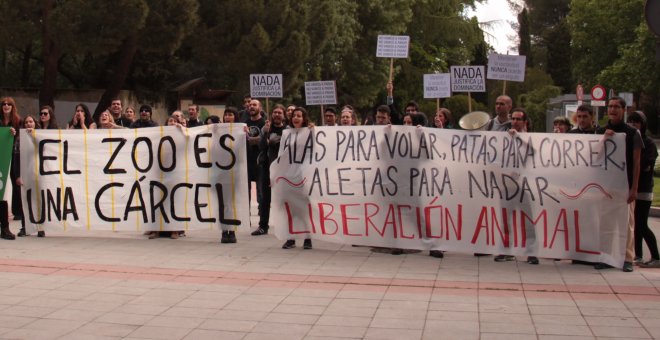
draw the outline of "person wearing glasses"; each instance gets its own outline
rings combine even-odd
[[[13,98],[9,97],[5,97],[0,100],[1,104],[1,112],[0,127],[10,127],[10,131],[12,135],[16,136],[18,130],[21,125],[21,119],[17,111],[16,104]],[[15,240],[15,235],[9,230],[9,206],[7,201],[2,200],[0,196],[0,238],[8,240]],[[19,155],[17,146],[19,141],[15,137],[12,155],[13,159],[18,159]],[[10,176],[12,183],[16,183],[18,176],[14,165],[11,167]],[[12,196],[13,203],[15,201]]]
[[[93,122],[92,117],[88,108],[85,104],[81,103],[76,105],[74,114],[71,120],[68,125],[68,129],[96,129],[97,127],[95,122]]]
[[[510,135],[514,136],[519,133],[525,133],[529,131],[530,123],[529,119],[524,109],[520,108],[516,108],[512,110],[510,121],[512,127],[508,131]],[[510,261],[515,260],[515,256],[505,255],[498,255],[493,259],[498,262]],[[527,238],[530,244],[534,241],[535,237],[534,226],[527,230]],[[539,265],[539,259],[535,256],[527,256],[527,263],[535,265]]]
[[[151,106],[147,105],[142,105],[139,110],[139,114],[140,118],[131,124],[130,128],[136,128],[155,127],[159,125],[156,122],[152,120],[152,110]]]
[[[40,107],[40,129],[59,129],[59,127],[55,116],[52,107],[48,105],[45,105]]]
[[[626,103],[624,99],[620,97],[614,96],[609,99],[607,109],[607,114],[609,119],[607,125],[598,129],[596,133],[605,135],[605,139],[613,136],[617,133],[625,133],[626,168],[629,191],[627,200],[629,211],[628,217],[627,239],[625,261],[622,270],[625,272],[633,272],[634,251],[635,201],[636,203],[640,171],[640,165],[641,151],[643,147],[643,141],[640,132],[635,128],[625,123],[624,118]],[[599,263],[594,266],[597,269],[612,268],[608,264]]]

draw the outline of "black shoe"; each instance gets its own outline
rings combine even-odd
[[[622,267],[623,272],[633,272],[633,263],[631,262],[626,262],[628,261],[624,262],[623,269]]]
[[[17,236],[20,237],[28,236],[26,232],[25,228],[21,228],[18,233]]]
[[[509,255],[497,255],[496,257],[495,255],[494,261],[497,262],[513,261],[515,260],[515,256]]]
[[[237,243],[236,234],[235,236],[235,231],[228,231],[229,243]]]
[[[442,251],[438,250],[432,250],[429,252],[429,256],[437,258],[442,258],[444,257],[444,253]]]
[[[539,263],[539,261],[537,257],[533,256],[528,256],[527,259],[527,263],[534,265],[538,265]]]
[[[8,227],[6,230],[4,228],[0,234],[0,238],[7,240],[15,240],[15,235],[9,231]]]
[[[613,266],[603,263],[596,263],[594,266],[595,269],[600,270],[604,269],[613,268]]]
[[[288,240],[283,244],[282,248],[285,249],[291,249],[296,247],[295,242],[295,240]]]
[[[312,240],[310,239],[305,239],[304,242],[303,249],[312,249]]]
[[[45,237],[46,235],[45,236],[45,231],[38,231],[37,236],[40,237]]]
[[[221,239],[220,243],[224,244],[227,243],[231,243],[230,240],[229,236],[229,232],[227,231],[223,231],[221,235]]]
[[[403,249],[399,248],[392,248],[391,250],[391,254],[394,255],[399,255],[403,254]]]
[[[488,256],[491,254],[479,253],[474,253],[473,255],[476,257]]]
[[[250,234],[253,236],[259,236],[268,234],[268,230],[267,229],[259,228]]]

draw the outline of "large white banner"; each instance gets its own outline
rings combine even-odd
[[[310,237],[339,243],[417,249],[440,249],[454,252],[529,255],[547,258],[568,258],[622,265],[625,252],[628,191],[625,168],[625,142],[622,136],[605,139],[599,135],[523,133],[512,136],[505,132],[477,132],[397,126],[363,126],[359,127],[321,127],[286,130],[283,135],[278,159],[271,165],[272,203],[271,223],[279,239]]]
[[[50,228],[84,228],[90,230],[177,230],[220,228],[227,230],[239,226],[249,227],[246,156],[244,124],[216,124],[187,129],[174,126],[138,129],[61,130],[34,130],[31,135],[21,129],[21,176],[25,183],[22,188],[24,213],[28,227],[34,228],[38,225]]]

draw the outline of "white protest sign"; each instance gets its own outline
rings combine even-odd
[[[377,43],[377,57],[386,58],[408,58],[410,37],[408,36],[386,35],[379,35]]]
[[[423,80],[424,84],[424,98],[446,98],[451,97],[451,81],[449,73],[441,73],[439,74],[424,74]]]
[[[620,97],[626,102],[626,106],[630,108],[633,104],[633,93],[631,92],[622,92],[617,95]]]
[[[488,59],[488,66],[487,79],[503,80],[510,81],[523,82],[525,77],[525,70],[526,58],[525,56],[511,55],[503,55],[494,53],[490,53]]]
[[[486,92],[485,81],[484,66],[452,66],[450,71],[451,77],[452,92]]]
[[[306,105],[333,105],[337,103],[336,88],[335,81],[314,81],[310,82],[304,82]]]
[[[283,98],[283,80],[282,74],[250,74],[250,93],[252,98]]]
[[[244,124],[212,124],[188,129],[173,126],[137,129],[51,130],[34,130],[30,135],[21,128],[21,176],[26,184],[22,186],[24,214],[29,229],[38,226],[63,229],[76,228],[92,230],[123,230],[127,231],[158,230],[170,231],[179,230],[219,228],[230,230],[238,226],[249,228],[247,167]]]
[[[620,267],[624,261],[627,235],[628,191],[625,161],[625,140],[622,133],[603,140],[603,135],[520,133],[513,136],[505,132],[480,132],[399,126],[288,128],[282,136],[278,158],[271,166],[272,201],[271,220],[276,236],[281,239],[314,238],[338,243],[409,249],[433,249],[464,253],[484,253],[571,259],[608,263]]]

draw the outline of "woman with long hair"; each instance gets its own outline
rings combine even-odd
[[[296,107],[293,112],[290,123],[290,128],[298,129],[307,127],[312,128],[314,127],[313,123],[310,123],[309,116],[305,108],[301,107]],[[282,246],[283,249],[287,249],[296,248],[295,239],[288,239]],[[312,241],[309,237],[304,240],[303,249],[312,249]]]
[[[92,117],[88,108],[85,104],[81,103],[76,105],[74,114],[71,120],[68,125],[68,129],[96,129],[96,123],[94,123]]]
[[[441,108],[436,112],[436,116],[434,118],[433,126],[437,128],[452,129],[454,124],[453,119],[451,113],[451,111],[446,108]]]
[[[52,107],[48,105],[45,105],[40,107],[40,125],[41,129],[58,129],[59,127]]]
[[[0,127],[10,127],[11,132],[15,137],[21,124],[21,120],[16,107],[16,104],[13,98],[9,97],[4,97],[0,99],[1,106],[0,111]],[[9,206],[7,201],[0,197],[0,238],[8,240],[15,240],[15,235],[9,230]],[[12,183],[16,183],[18,176],[16,172],[16,164],[14,161],[10,173],[10,178]],[[17,137],[14,141],[12,156],[15,161],[19,157]],[[15,202],[17,197],[12,197],[12,201]]]
[[[27,115],[23,120],[21,128],[25,130],[28,134],[32,133],[32,130],[39,128],[38,122],[36,118],[31,115]],[[17,158],[16,164],[17,168],[16,172],[17,176],[16,183],[18,187],[23,186],[23,181],[20,175],[20,158]],[[22,214],[21,223],[21,228],[17,236],[21,237],[29,235],[26,233],[25,224],[25,216],[26,215]],[[23,213],[22,206],[22,195],[20,190],[17,190],[18,195],[19,199],[19,205],[21,213]],[[38,237],[45,237],[45,232],[42,230],[38,230]]]
[[[108,110],[104,110],[99,116],[99,123],[97,124],[97,128],[100,129],[121,129],[126,127],[116,125],[112,115]]]

